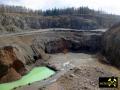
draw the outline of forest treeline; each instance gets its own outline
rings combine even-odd
[[[89,7],[85,7],[73,8],[75,7],[61,9],[57,8],[49,9],[44,11],[40,10],[34,10],[20,6],[14,6],[4,5],[0,5],[0,12],[3,13],[18,13],[23,14],[34,15],[47,16],[51,16],[66,15],[98,15],[105,14],[106,16],[105,12],[101,11],[96,11],[92,9],[87,8]]]
[[[114,23],[116,23],[120,21],[120,16],[116,15],[108,14],[104,12],[100,11],[96,11],[87,7],[72,8],[58,9],[56,8],[48,10],[43,11],[41,10],[35,10],[24,8],[26,7],[16,6],[0,5],[0,31],[3,32],[16,32],[24,30],[35,29],[52,28],[63,28],[80,29],[88,30],[102,28],[107,28],[111,27]]]
[[[12,6],[4,5],[0,5],[0,12],[5,13],[19,13],[24,14],[35,15],[50,16],[66,15],[75,15],[88,14],[90,15],[94,14],[98,14],[102,12],[98,11],[95,11],[91,9],[87,8],[89,7],[83,7],[75,8],[71,7],[73,8],[58,9],[56,8],[48,10],[43,11],[41,10],[36,10],[28,9],[24,7],[18,6]]]

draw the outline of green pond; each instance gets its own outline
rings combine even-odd
[[[0,84],[0,90],[10,90],[16,87],[26,85],[30,83],[31,83],[45,79],[49,77],[54,74],[56,73],[52,70],[46,67],[36,67],[32,69],[28,74],[24,76],[19,80],[13,82]]]

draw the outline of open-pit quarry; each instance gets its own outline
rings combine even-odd
[[[31,82],[27,83],[27,84],[12,88],[12,89],[21,90],[120,90],[120,87],[113,89],[100,89],[99,86],[99,77],[103,77],[114,76],[120,77],[120,70],[117,68],[111,65],[101,53],[103,48],[102,49],[103,45],[102,41],[105,30],[95,30],[89,31],[66,29],[45,29],[43,30],[33,31],[21,33],[11,34],[1,35],[0,38],[0,70],[1,68],[0,75],[0,88],[2,84],[7,84],[13,83],[17,80],[20,80],[27,75],[36,67],[45,67],[56,73],[50,75],[50,76],[43,79],[31,83]],[[1,87],[0,90],[2,90]]]

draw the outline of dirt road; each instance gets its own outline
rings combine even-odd
[[[57,31],[70,31],[83,32],[81,31],[86,32],[104,32],[108,29],[103,29],[89,30],[83,30],[69,29],[64,29],[60,28],[57,28],[53,29],[42,29],[29,31],[21,32],[17,33],[5,34],[0,35],[0,37],[6,37],[15,36],[19,36],[30,35],[43,32],[50,31],[50,30]]]

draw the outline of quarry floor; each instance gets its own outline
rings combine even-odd
[[[77,53],[65,53],[67,54],[61,53],[57,53],[59,54],[50,54],[51,57],[50,58],[48,61],[49,65],[56,67],[59,71],[60,72],[64,71],[64,69],[63,67],[67,65],[71,65],[75,67],[74,68],[69,70],[70,71],[66,71],[66,73],[62,74],[58,77],[60,78],[53,77],[54,79],[56,78],[57,80],[51,82],[53,83],[48,83],[48,82],[42,86],[41,83],[42,82],[36,82],[35,84],[25,87],[19,89],[19,87],[17,90],[50,90],[120,90],[120,84],[119,82],[118,88],[99,88],[99,77],[117,76],[118,78],[120,75],[120,70],[119,70],[113,66],[110,65],[102,62],[98,59],[97,54],[93,54]]]

